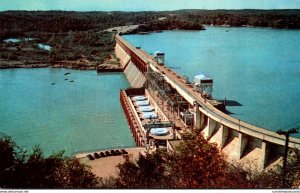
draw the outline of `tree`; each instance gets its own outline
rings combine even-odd
[[[117,187],[126,188],[249,188],[253,186],[248,182],[244,173],[240,168],[234,167],[225,161],[224,157],[220,152],[215,144],[212,144],[205,140],[202,134],[190,134],[192,135],[185,136],[183,140],[173,153],[168,153],[160,151],[144,155],[140,155],[136,163],[127,157],[125,162],[119,165],[120,172],[117,180]]]
[[[27,154],[23,151],[8,137],[2,137],[0,140],[0,188],[46,188],[50,189],[57,188],[94,188],[101,187],[103,183],[102,179],[97,178],[90,170],[87,166],[81,164],[77,159],[73,158],[65,157],[62,152],[50,155],[49,157],[45,157],[39,147],[34,147],[32,154]]]
[[[17,147],[15,143],[9,138],[11,137],[3,136],[5,137],[1,137],[0,144],[0,156],[1,154],[0,161],[0,187],[5,188],[12,187],[11,184],[14,183],[14,172],[15,174],[17,169],[18,171],[18,167],[22,162],[23,164],[24,156],[22,151],[20,154],[21,149]]]
[[[187,138],[184,142],[180,144],[176,151],[171,155],[173,158],[171,163],[172,169],[170,174],[178,180],[176,186],[183,188],[201,188],[216,187],[216,182],[224,177],[224,167],[227,165],[222,155],[214,144],[211,144],[206,141],[202,135],[198,135]]]
[[[125,162],[117,166],[120,170],[118,178],[116,178],[116,186],[119,188],[170,188],[168,176],[166,174],[166,170],[164,156],[163,152],[158,151],[152,154],[146,153],[146,155],[140,154],[138,159],[135,164],[135,162],[130,160],[129,156],[125,156]]]
[[[300,154],[299,150],[295,150],[291,151],[290,152],[290,153],[287,164],[286,170],[287,172],[285,176],[285,182],[286,180],[285,187],[284,187],[282,181],[283,166],[282,165],[278,165],[275,167],[269,170],[259,173],[259,174],[252,177],[253,184],[255,184],[255,188],[298,188],[300,187]]]
[[[195,133],[188,136],[187,135],[181,144],[178,147],[170,156],[170,167],[171,169],[170,174],[174,179],[174,184],[176,188],[248,188],[252,185],[248,183],[245,176],[243,175],[244,171],[242,169],[235,167],[227,162],[223,154],[219,150],[215,143],[211,143],[204,139],[203,135]]]

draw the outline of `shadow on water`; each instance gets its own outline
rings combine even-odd
[[[231,115],[236,114],[232,112],[226,109],[225,108],[225,113],[229,115]]]
[[[245,115],[240,113],[235,113],[230,111],[226,109],[224,113],[225,113],[229,115]]]
[[[175,66],[169,66],[170,69],[181,69],[181,67]]]
[[[229,115],[245,115],[240,113],[235,113],[230,111],[226,109],[225,112],[223,111],[225,113]]]
[[[244,106],[242,104],[237,101],[233,100],[229,100],[225,98],[226,102],[225,100],[226,104],[226,106]],[[215,99],[219,102],[220,102],[224,103],[224,99]]]
[[[226,98],[226,106],[228,107],[243,106],[242,104],[237,101],[233,100],[227,100]],[[243,115],[241,114],[237,114],[228,110],[229,109],[225,109],[225,113],[231,115]],[[224,100],[220,100],[220,99],[217,101],[224,103]]]
[[[233,100],[227,100],[226,98],[226,106],[244,106],[242,104],[237,101]]]

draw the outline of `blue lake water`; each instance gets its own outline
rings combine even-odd
[[[39,145],[47,155],[60,150],[66,150],[66,156],[78,152],[119,147],[134,147],[135,143],[125,117],[119,101],[119,92],[121,88],[126,88],[130,85],[122,73],[98,74],[94,71],[82,71],[63,69],[42,68],[40,69],[14,69],[0,70],[0,132],[10,135],[16,141],[18,145],[29,150],[35,145]],[[71,74],[63,75],[67,72],[71,72]]]
[[[12,38],[8,38],[10,39],[6,39],[2,41],[6,43],[12,42],[10,43],[19,43],[23,41],[32,41],[36,39],[34,38],[26,38],[22,39]],[[47,51],[51,51],[52,47],[51,46],[46,44],[38,43],[37,45],[39,49],[45,50]]]
[[[44,44],[39,43],[38,46],[38,48],[48,51],[51,51],[52,47],[50,45]]]
[[[24,42],[28,41],[32,41],[36,39],[34,38],[29,38],[31,37],[22,39],[14,38],[9,38],[2,41],[6,43],[10,42],[14,43],[18,43],[22,41],[26,41]]]
[[[214,86],[213,96],[217,99],[227,99],[235,102],[235,106],[226,106],[232,116],[254,125],[275,131],[279,129],[284,129],[300,126],[300,30],[279,30],[264,28],[236,28],[206,27],[206,31],[165,31],[162,33],[155,33],[148,35],[127,35],[123,37],[136,46],[140,46],[149,53],[153,53],[158,50],[165,52],[166,64],[177,72],[182,75],[188,76],[191,82],[194,76],[202,73],[214,78]],[[300,133],[295,136],[300,137]]]
[[[3,42],[8,43],[8,42],[17,43],[21,42],[21,40],[19,39],[14,38],[11,38],[3,40]]]

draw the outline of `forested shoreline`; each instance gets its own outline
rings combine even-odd
[[[13,36],[21,36],[25,33],[37,31],[40,32],[59,33],[73,31],[101,30],[117,26],[132,24],[146,24],[156,22],[163,18],[170,19],[174,22],[189,22],[193,24],[210,25],[225,25],[239,27],[245,26],[268,27],[284,29],[300,29],[300,10],[296,9],[291,9],[289,10],[188,10],[168,11],[154,12],[150,11],[146,12],[86,12],[60,11],[8,11],[0,12],[0,20],[1,24],[0,29],[0,37],[1,39]]]

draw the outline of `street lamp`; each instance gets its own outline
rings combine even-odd
[[[278,130],[276,133],[280,135],[285,135],[286,138],[285,143],[285,149],[283,163],[283,170],[282,179],[283,177],[282,182],[284,188],[285,185],[285,180],[286,170],[286,166],[288,150],[289,146],[288,148],[289,138],[290,134],[293,134],[298,133],[298,128],[291,128],[293,129],[285,130]]]

